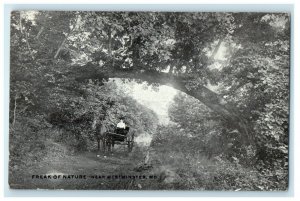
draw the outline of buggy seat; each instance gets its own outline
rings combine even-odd
[[[124,141],[126,139],[126,135],[128,134],[130,128],[127,126],[126,125],[125,129],[121,128],[117,128],[115,129],[115,133],[119,135],[117,135],[113,136],[113,140],[116,141]]]

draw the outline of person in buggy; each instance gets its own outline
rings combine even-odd
[[[124,122],[124,118],[120,118],[120,122],[117,124],[116,131],[117,134],[124,135],[124,136],[128,133],[129,129],[129,128]]]
[[[123,120],[123,118],[121,118],[119,123],[117,124],[117,128],[124,129],[126,128],[126,126]]]

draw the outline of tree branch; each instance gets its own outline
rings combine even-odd
[[[168,73],[161,72],[153,70],[139,71],[135,69],[130,69],[114,68],[104,69],[94,66],[95,67],[85,68],[84,69],[93,71],[92,76],[96,76],[101,78],[105,77],[110,78],[118,78],[133,79],[145,81],[151,84],[157,84],[164,85],[172,87],[189,95],[199,100],[200,101],[212,110],[219,114],[227,121],[229,125],[239,130],[245,143],[250,143],[252,139],[248,124],[246,120],[244,120],[243,115],[234,107],[226,103],[221,96],[205,87],[206,86],[199,86],[194,89],[188,89],[186,86],[186,80]],[[94,72],[93,69],[98,69]],[[84,76],[80,74],[79,76]]]
[[[45,26],[42,26],[38,33],[36,37],[36,38],[38,41],[41,34],[42,34],[45,29]],[[45,16],[46,20],[47,19],[49,15],[48,11]]]
[[[55,55],[54,58],[55,60],[57,58],[59,54],[65,43],[65,42],[69,36],[73,31],[75,28],[78,21],[78,17],[77,16],[76,23],[75,21],[74,25],[70,31],[65,37],[63,41],[61,43],[58,49],[57,50]]]
[[[38,33],[36,37],[36,38],[38,41],[40,36],[44,30],[44,26],[42,26]]]
[[[58,56],[66,40],[69,35],[69,32],[65,37],[64,39],[57,50],[55,56],[54,54],[54,58],[55,60]]]
[[[25,32],[25,37],[28,50],[31,56],[32,60],[34,60],[33,52],[32,51],[29,43],[27,34],[29,33]]]
[[[218,52],[223,41],[224,40],[219,39],[218,43],[214,49],[211,56],[210,55],[209,61],[213,61],[214,59],[214,58]]]
[[[242,114],[231,106],[227,105],[223,98],[216,93],[210,90],[204,86],[199,86],[194,89],[187,89],[185,81],[182,79],[166,73],[154,71],[145,71],[140,73],[136,73],[124,70],[123,73],[121,70],[117,72],[111,72],[111,74],[106,76],[113,78],[127,78],[143,80],[148,82],[149,84],[156,83],[169,86],[181,91],[199,100],[200,101],[212,110],[218,113],[228,122],[234,127],[240,131],[243,135],[243,139],[245,143],[250,143],[252,139],[251,134],[248,130],[248,123],[244,119]]]

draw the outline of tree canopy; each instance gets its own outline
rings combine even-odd
[[[253,81],[266,86],[268,81],[278,80],[269,75],[269,71],[273,71],[286,80],[288,74],[289,56],[289,15],[282,13],[274,14],[262,13],[258,14],[248,13],[222,13],[134,12],[21,12],[12,12],[12,27],[11,31],[12,41],[11,56],[12,69],[29,76],[30,70],[39,72],[41,76],[47,75],[47,82],[58,83],[73,79],[81,80],[94,79],[100,80],[114,77],[135,79],[146,81],[150,84],[163,84],[170,85],[196,98],[213,110],[220,114],[240,131],[247,140],[252,139],[253,130],[247,117],[243,117],[246,111],[237,108],[235,104],[230,104],[226,97],[235,98],[236,96],[225,95],[227,88],[239,90],[246,86],[254,88]],[[215,57],[221,45],[226,46],[228,53],[224,55],[224,60],[216,61]],[[209,90],[208,84],[219,85],[219,91]],[[34,76],[38,80],[35,84],[44,84],[45,78]],[[49,64],[56,66],[56,68],[48,68]],[[36,69],[28,66],[40,66]],[[283,83],[277,83],[280,88]],[[282,68],[286,69],[282,75]],[[258,79],[257,74],[263,76]],[[259,105],[264,108],[264,103]]]
[[[270,171],[275,171],[278,177],[276,181],[287,176],[288,160],[289,75],[290,59],[290,15],[286,13],[260,13],[166,12],[87,12],[79,11],[69,12],[47,11],[15,11],[11,13],[10,84],[10,106],[11,138],[15,143],[10,147],[16,155],[24,137],[22,133],[35,133],[34,137],[26,134],[25,139],[31,139],[40,134],[36,130],[47,129],[49,123],[70,133],[73,137],[64,140],[76,139],[80,143],[75,144],[84,148],[91,136],[91,124],[96,118],[114,125],[121,116],[126,116],[129,125],[141,131],[150,133],[157,128],[158,120],[154,112],[138,103],[119,89],[112,79],[134,80],[139,83],[146,81],[151,86],[167,85],[182,92],[177,95],[169,110],[170,119],[174,123],[171,127],[161,129],[163,133],[173,133],[177,129],[196,142],[198,148],[211,157],[214,149],[225,154],[229,160],[242,160],[244,165],[249,165],[255,159],[258,168],[268,167]],[[22,122],[26,122],[27,126],[22,126]]]

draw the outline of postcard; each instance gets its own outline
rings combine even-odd
[[[11,189],[131,190],[180,190],[203,191],[288,191],[289,159],[289,131],[290,57],[291,22],[290,13],[234,12],[127,12],[15,10],[10,15],[10,65],[9,184]]]

